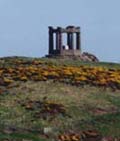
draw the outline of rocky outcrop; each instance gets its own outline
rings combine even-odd
[[[83,52],[81,56],[81,59],[84,61],[97,62],[99,62],[99,59],[94,55],[87,52]]]

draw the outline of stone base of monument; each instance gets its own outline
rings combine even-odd
[[[87,52],[83,52],[82,54],[78,55],[47,55],[45,56],[49,58],[62,59],[67,59],[72,60],[70,59],[75,60],[89,62],[99,62],[99,60],[96,56],[92,54]]]

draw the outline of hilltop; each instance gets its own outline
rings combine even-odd
[[[44,58],[11,57],[0,58],[0,122],[0,140],[3,141],[7,139],[10,141],[16,140],[17,141],[21,141],[26,140],[31,141],[52,141],[50,140],[59,141],[71,141],[88,140],[97,141],[105,139],[108,141],[108,138],[113,139],[119,139],[120,137],[120,78],[120,64],[101,62],[81,62],[77,60]]]

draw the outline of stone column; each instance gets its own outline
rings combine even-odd
[[[63,33],[59,32],[59,49],[61,53],[63,49],[62,44],[62,34]]]
[[[59,50],[60,48],[60,44],[59,41],[60,43],[59,37],[60,39],[60,35],[57,31],[56,36],[56,50]]]
[[[49,54],[52,54],[54,47],[54,42],[53,29],[52,27],[49,27]]]
[[[77,50],[81,50],[81,48],[80,37],[80,33],[78,33],[80,32],[76,33],[76,48]]]
[[[71,49],[74,49],[74,35],[75,34],[71,33]]]
[[[67,33],[67,44],[69,47],[70,49],[70,42],[71,38],[70,37],[70,33]]]
[[[74,49],[74,34],[72,33],[70,33],[70,49]]]

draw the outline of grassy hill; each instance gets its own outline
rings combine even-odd
[[[14,140],[19,141],[27,140],[28,141],[59,141],[79,141],[81,137],[83,141],[92,139],[93,140],[102,140],[98,138],[108,137],[113,138],[120,138],[120,70],[120,64],[108,63],[100,62],[102,63],[96,63],[80,62],[76,60],[53,59],[41,58],[42,59],[35,58],[15,57],[11,58],[1,58],[0,61],[0,129],[0,140],[3,141],[7,140],[12,141]]]

